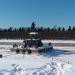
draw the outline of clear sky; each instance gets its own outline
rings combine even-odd
[[[48,27],[52,27],[56,25],[58,26],[56,27],[60,26],[62,27],[75,26],[75,0],[0,0],[0,27],[5,28],[7,28],[11,26],[12,27],[22,27],[20,26],[24,27],[22,26],[27,27],[32,25],[30,24],[34,21],[39,28],[39,26]]]

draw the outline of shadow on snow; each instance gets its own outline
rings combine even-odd
[[[51,50],[53,51],[43,52],[42,51],[41,55],[49,57],[52,57],[50,56],[54,57],[62,55],[68,55],[75,54],[75,51],[64,50],[56,49]]]

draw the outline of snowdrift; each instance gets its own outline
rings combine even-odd
[[[66,64],[57,62],[52,62],[48,63],[45,65],[37,69],[36,68],[34,72],[32,69],[32,73],[28,72],[30,71],[25,69],[19,65],[15,64],[12,64],[10,70],[6,69],[2,70],[1,68],[0,71],[0,75],[63,75],[65,71],[69,70],[71,67],[71,65],[70,64]]]

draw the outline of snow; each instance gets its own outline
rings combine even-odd
[[[23,42],[23,40],[18,39],[12,40],[14,39],[7,39],[9,40],[5,39],[0,39],[0,42],[4,43],[5,42]]]
[[[42,40],[42,42],[49,43],[49,42],[54,43],[75,43],[75,40]],[[0,42],[23,42],[23,40],[19,39],[14,39],[16,40],[10,39],[6,40],[8,39],[0,39]]]
[[[75,40],[42,40],[42,42],[49,43],[47,42],[56,43],[73,43],[71,44],[75,43]]]
[[[39,54],[27,55],[28,54],[23,55],[25,54],[21,54],[11,53],[10,51],[10,47],[11,49],[12,45],[0,45],[0,54],[4,55],[3,56],[3,58],[0,58],[0,75],[75,75],[75,59],[74,61],[75,57],[75,47],[65,47],[67,46],[63,47],[59,47],[59,46],[57,47],[55,46],[53,51],[51,52]],[[6,40],[6,42],[14,42],[17,40],[13,40],[9,41],[11,40]],[[46,42],[50,42],[48,41],[43,41]],[[20,42],[23,40],[19,40]],[[0,41],[2,41],[1,39]],[[5,43],[5,40],[4,41]],[[17,41],[18,43],[18,40]]]
[[[7,63],[7,68],[5,65],[4,67],[5,63],[3,66],[0,66],[5,68],[3,69],[4,68],[0,68],[0,73],[2,73],[2,75],[63,75],[63,73],[69,69],[70,67],[71,69],[71,65],[70,64],[66,64],[52,61],[53,62],[50,62],[46,64],[45,65],[38,68],[32,68],[32,67],[27,69],[27,68],[19,64],[20,65],[15,64],[9,65]],[[21,63],[22,63],[22,62],[21,61]],[[41,63],[41,62],[40,61],[40,63]],[[0,63],[0,65],[1,65],[1,64]],[[34,65],[34,64],[33,63],[33,65]],[[39,65],[40,65],[40,64],[39,63]],[[9,66],[10,66],[10,67],[9,68]]]

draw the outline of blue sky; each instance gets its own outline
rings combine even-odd
[[[37,27],[41,26],[46,27],[55,27],[53,26],[57,25],[57,27],[65,27],[67,28],[69,26],[75,26],[75,0],[0,0],[0,27],[5,28],[7,28],[11,26],[12,27],[30,27],[32,22],[34,21],[36,23]]]

